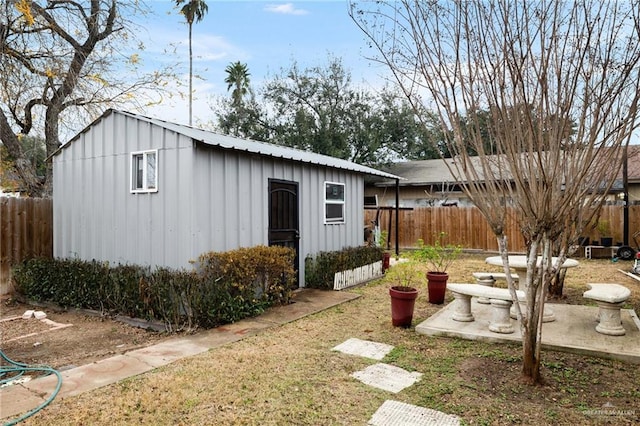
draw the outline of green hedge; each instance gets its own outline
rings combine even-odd
[[[121,314],[144,319],[164,321],[168,330],[202,327],[209,328],[259,314],[266,308],[275,304],[289,303],[296,274],[293,264],[295,252],[290,248],[257,246],[225,252],[210,252],[200,256],[193,271],[160,268],[154,269],[133,265],[118,265],[111,268],[108,263],[73,259],[31,259],[16,267],[12,273],[18,291],[31,300],[52,302],[64,307],[73,307],[99,310],[111,314]]]
[[[356,268],[382,260],[383,249],[373,246],[362,246],[358,247],[350,247],[339,251],[323,252],[318,253],[315,257],[309,256],[305,259],[305,284],[307,287],[324,289],[333,289],[334,279],[335,273]]]

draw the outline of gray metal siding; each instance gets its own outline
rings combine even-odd
[[[148,123],[117,114],[111,114],[93,125],[54,157],[54,256],[63,258],[74,257],[87,260],[95,259],[108,262],[177,267],[189,266],[182,256],[190,251],[190,238],[181,236],[190,234],[189,222],[182,219],[188,215],[191,198],[190,186],[193,154],[191,139]],[[158,193],[130,194],[130,152],[158,149]]]
[[[309,254],[362,244],[364,176],[352,171],[216,147],[194,142],[190,137],[128,115],[113,113],[97,121],[54,157],[54,256],[59,257],[77,257],[81,259],[177,268],[186,267],[201,254],[208,251],[222,251],[268,243],[268,179],[279,179],[298,183],[299,193],[300,255],[301,286],[304,282],[304,258]],[[130,194],[130,152],[158,149],[158,193]],[[324,181],[345,182],[345,224],[324,225]]]
[[[268,244],[268,179],[275,179],[297,182],[299,194],[300,256],[301,282],[304,282],[304,258],[310,253],[321,251],[338,250],[346,246],[353,246],[362,244],[363,200],[364,186],[362,176],[353,173],[324,167],[315,167],[294,162],[215,148],[198,147],[195,163],[194,187],[195,191],[195,243],[193,257],[208,251],[220,251],[243,247]],[[345,224],[324,225],[324,185],[325,181],[345,182],[346,186]]]

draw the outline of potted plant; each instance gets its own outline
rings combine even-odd
[[[426,245],[422,239],[418,240],[417,249],[414,254],[415,258],[428,264],[427,281],[427,285],[429,297],[429,302],[433,304],[440,304],[444,303],[446,284],[448,277],[447,269],[463,250],[460,245],[443,244],[447,234],[441,231],[435,238],[433,245]]]
[[[610,232],[610,225],[608,220],[600,220],[597,225],[597,229],[600,235],[600,244],[605,247],[610,247],[613,243],[613,239]]]
[[[382,260],[382,272],[385,273],[389,269],[390,263],[390,253],[387,247],[387,243],[388,231],[383,230],[378,233],[377,241],[376,242],[378,247],[380,247],[383,249]]]
[[[393,326],[408,328],[412,323],[415,301],[418,295],[417,284],[423,279],[422,276],[415,266],[415,262],[410,259],[408,261],[399,263],[387,273],[388,280],[395,284],[389,290],[389,294],[391,298],[391,306],[392,322]]]

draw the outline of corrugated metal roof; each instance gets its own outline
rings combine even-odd
[[[120,114],[156,125],[186,136],[196,141],[207,145],[279,158],[306,163],[351,171],[359,173],[393,179],[402,179],[401,177],[342,159],[283,146],[224,135],[209,131],[128,112],[110,109],[105,112],[102,116],[86,128],[83,132],[98,121],[112,113]],[[78,137],[76,136],[69,143]]]

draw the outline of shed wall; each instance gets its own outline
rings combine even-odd
[[[268,243],[268,179],[277,179],[298,183],[298,195],[300,238],[300,282],[304,283],[304,258],[309,254],[363,244],[363,209],[364,187],[362,176],[351,172],[240,152],[197,145],[196,150],[194,184],[194,244],[192,259],[207,251],[219,251]],[[345,224],[324,224],[324,185],[326,181],[345,183]]]
[[[194,143],[192,139],[162,127],[119,114],[111,114],[91,126],[54,157],[54,256],[63,258],[76,257],[81,259],[177,268],[190,267],[190,262],[206,251],[222,251],[268,243],[268,179],[279,179],[298,183],[300,238],[300,284],[304,284],[304,259],[309,254],[362,244],[364,182],[363,175],[349,171]],[[158,193],[130,193],[130,157],[132,152],[158,149]],[[324,181],[345,183],[345,224],[324,224]]]
[[[192,192],[186,189],[191,181],[192,159],[192,139],[147,123],[118,114],[111,114],[93,125],[54,157],[54,186],[53,190],[54,208],[54,256],[64,258],[75,257],[86,260],[97,260],[121,263],[175,267],[185,266],[184,253],[190,253],[190,224],[184,217],[192,203]],[[158,193],[130,193],[131,152],[158,149]]]

